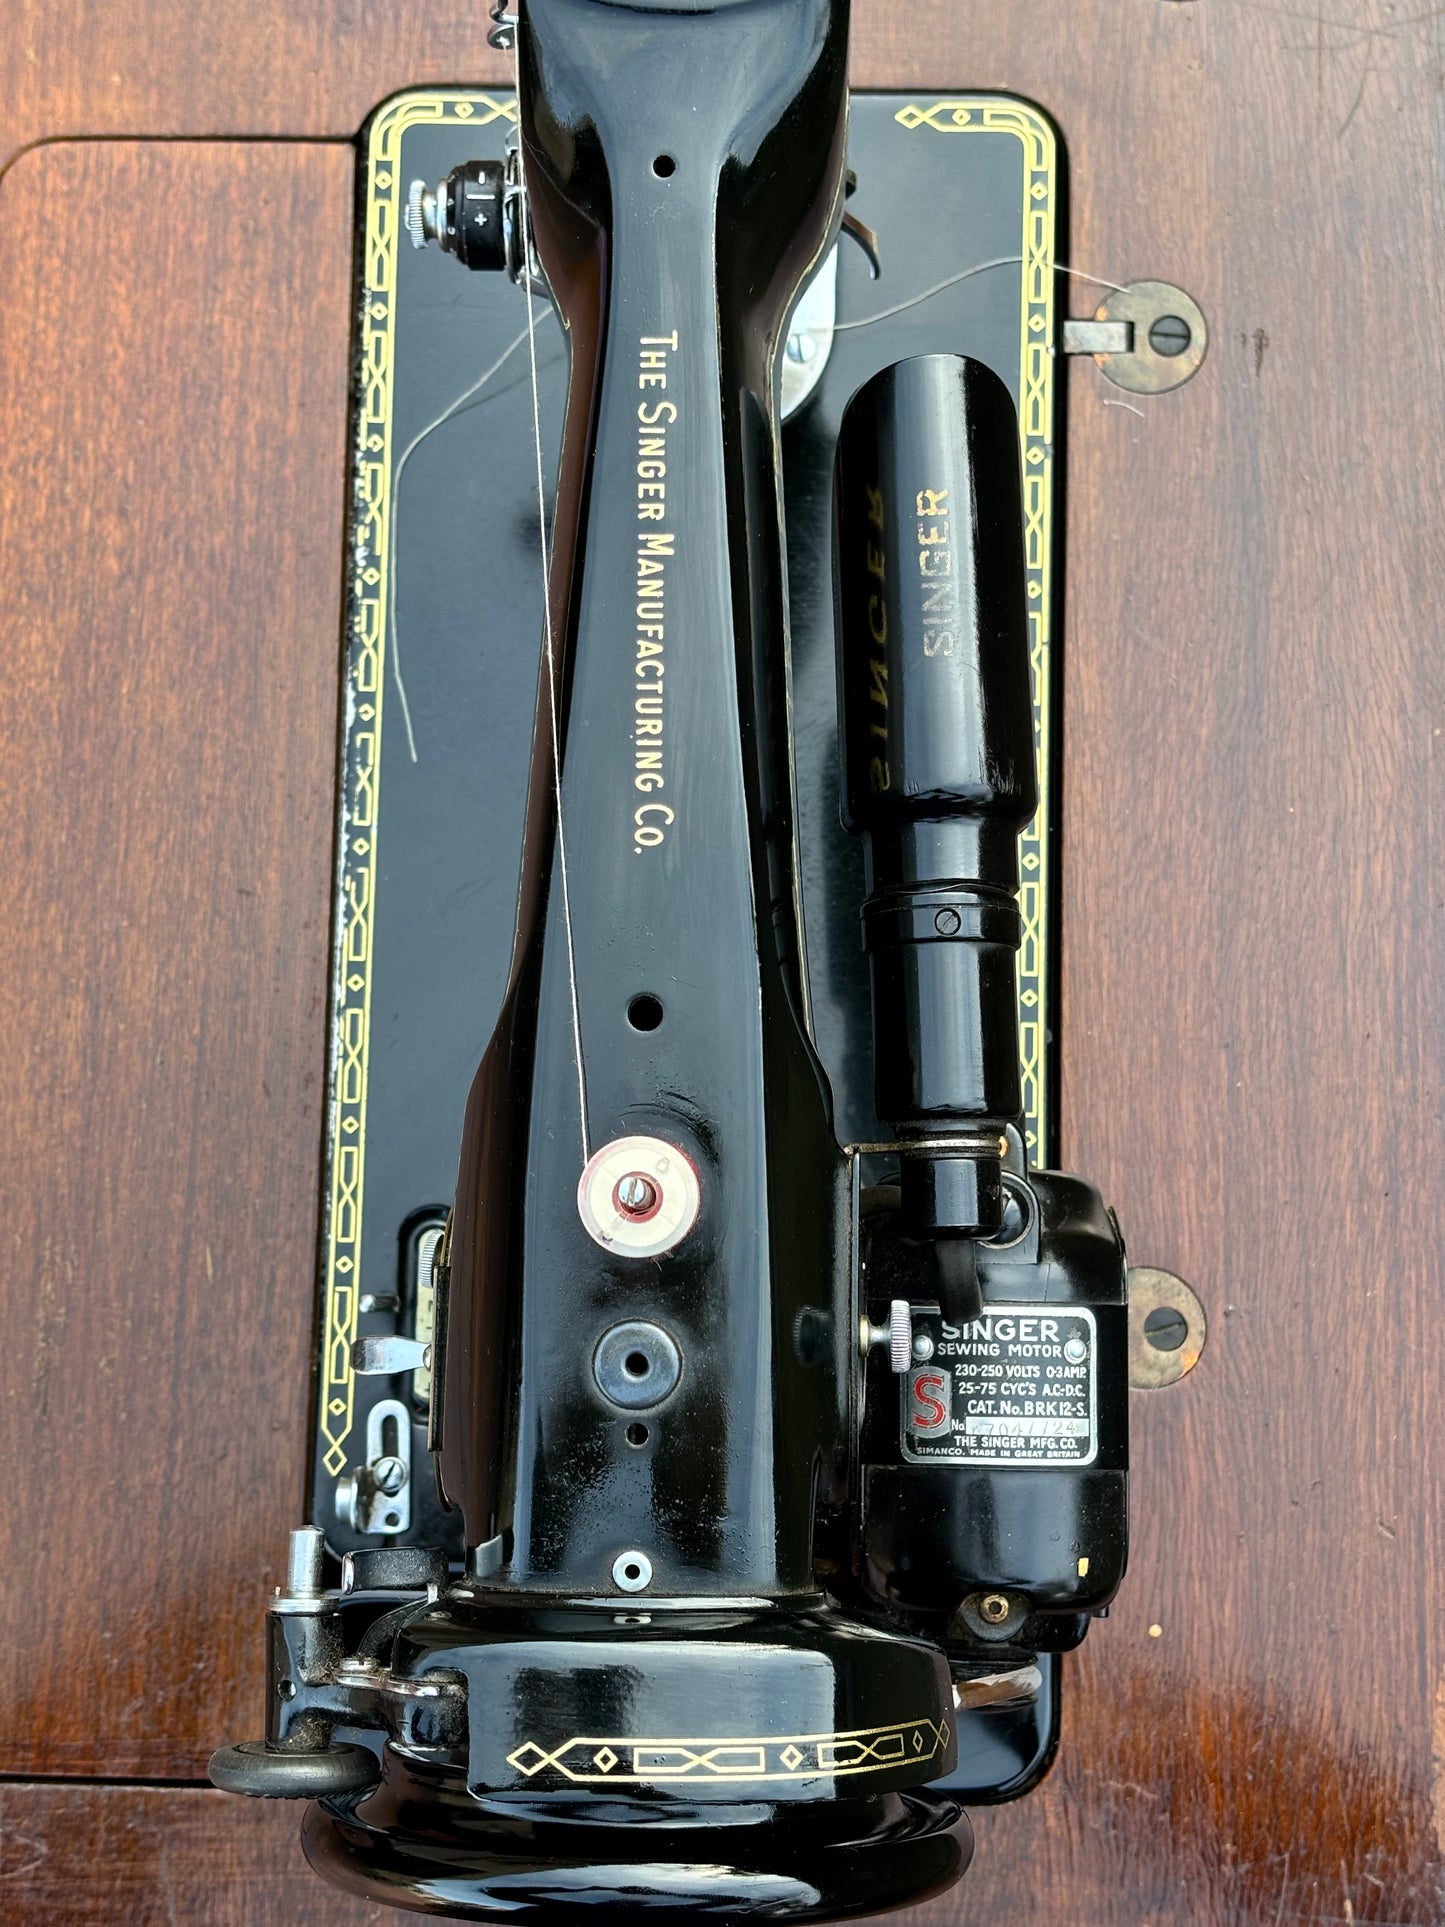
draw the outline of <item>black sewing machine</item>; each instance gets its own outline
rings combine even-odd
[[[331,1065],[312,1513],[271,1611],[267,1740],[217,1753],[211,1776],[233,1791],[311,1799],[303,1835],[312,1863],[344,1887],[415,1909],[475,1917],[836,1918],[914,1901],[958,1877],[973,1851],[965,1805],[1016,1797],[1038,1782],[1058,1740],[1060,1661],[1116,1592],[1126,1556],[1125,1265],[1117,1224],[1088,1184],[1044,1171],[1051,1142],[1050,623],[1053,469],[1055,144],[1037,110],[997,97],[848,98],[846,0],[521,0],[515,94],[410,94],[380,110],[368,134]]]

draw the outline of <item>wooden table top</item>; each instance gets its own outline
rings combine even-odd
[[[1179,1388],[1134,1396],[1133,1565],[1118,1605],[1073,1661],[1062,1759],[1037,1796],[979,1817],[976,1868],[956,1892],[905,1919],[1025,1927],[1224,1927],[1445,1921],[1445,1624],[1437,1600],[1445,1509],[1431,1426],[1445,1390],[1439,1311],[1445,881],[1433,840],[1445,738],[1442,124],[1445,12],[1378,0],[855,1],[858,85],[1018,91],[1054,115],[1069,151],[1072,264],[1114,282],[1155,275],[1187,287],[1211,321],[1209,361],[1184,390],[1137,403],[1081,365],[1068,384],[1062,944],[1062,1161],[1102,1184],[1135,1257],[1189,1277],[1213,1320],[1209,1350]],[[10,1464],[0,1628],[14,1683],[0,1753],[0,1905],[14,1919],[258,1924],[382,1920],[305,1872],[294,1813],[200,1790],[210,1748],[261,1727],[263,1604],[303,1497],[306,1379],[322,1104],[356,131],[373,104],[409,84],[505,80],[481,9],[277,0],[222,7],[60,0],[0,18],[0,878],[0,1223],[5,1241],[0,1462]]]

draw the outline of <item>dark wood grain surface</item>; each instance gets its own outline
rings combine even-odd
[[[1071,370],[1068,417],[1063,1112],[1065,1161],[1104,1183],[1138,1257],[1183,1271],[1210,1306],[1213,1339],[1189,1381],[1135,1400],[1135,1556],[1123,1597],[1074,1663],[1062,1761],[1036,1797],[979,1819],[976,1871],[914,1922],[1087,1927],[1445,1922],[1445,1656],[1438,1593],[1445,1511],[1433,1429],[1445,1382],[1440,1334],[1441,876],[1432,841],[1445,704],[1442,658],[1442,14],[1388,1],[1057,0],[858,0],[855,73],[862,84],[1015,89],[1052,111],[1071,150],[1073,263],[1114,281],[1155,274],[1184,284],[1211,318],[1211,356],[1187,390],[1134,405],[1088,367]],[[299,1494],[314,1190],[341,501],[350,179],[344,148],[59,148],[21,157],[0,185],[0,562],[4,1059],[5,1425],[20,1498],[8,1514],[4,1621],[18,1681],[0,1739],[10,1773],[195,1777],[211,1744],[259,1721],[261,1596]],[[501,78],[473,13],[324,0],[193,11],[14,6],[0,25],[0,152],[55,133],[347,135],[383,95],[419,81]],[[0,1805],[0,1890],[18,1919],[352,1922],[369,1916],[304,1873],[291,1816],[184,1789],[8,1787]],[[112,212],[104,274],[66,196],[86,183]]]
[[[13,1477],[0,1531],[0,1633],[12,1681],[0,1723],[0,1772],[197,1777],[219,1721],[249,1729],[257,1717],[256,1627],[301,1498],[325,1020],[351,249],[345,218],[352,166],[345,148],[66,143],[22,155],[0,188],[0,555],[3,559],[0,730],[0,1183],[5,1337],[0,1452]]]

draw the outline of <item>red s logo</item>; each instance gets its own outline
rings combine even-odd
[[[909,1418],[909,1429],[917,1433],[939,1430],[947,1427],[949,1414],[942,1396],[946,1382],[945,1377],[936,1371],[915,1373],[910,1384],[911,1400]]]

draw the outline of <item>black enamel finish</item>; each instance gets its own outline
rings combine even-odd
[[[376,1792],[311,1820],[310,1851],[368,1892],[403,1880],[411,1905],[614,1903],[627,1911],[836,1915],[913,1897],[962,1871],[968,1830],[952,1800],[920,1790],[957,1764],[948,1667],[937,1647],[823,1606],[814,1570],[815,1507],[846,1500],[853,1390],[848,1168],[831,1131],[831,1097],[805,1025],[791,817],[776,361],[792,303],[838,233],[846,130],[846,5],[839,0],[768,0],[658,12],[596,0],[528,0],[519,24],[522,165],[537,251],[568,338],[570,378],[552,541],[550,601],[512,977],[468,1104],[445,1291],[437,1463],[469,1548],[487,1545],[485,1590],[453,1593],[393,1634],[387,1677],[415,1689],[433,1678],[463,1682],[469,1740],[420,1751],[390,1724]],[[591,1150],[639,1133],[674,1147],[697,1173],[701,1209],[677,1244],[644,1260],[601,1247],[578,1214],[578,1183]],[[681,1368],[641,1428],[593,1367],[602,1334],[635,1319],[662,1327]]]
[[[1067,1650],[1083,1639],[1088,1615],[1108,1605],[1123,1578],[1127,1557],[1128,1400],[1126,1258],[1116,1225],[1091,1185],[1053,1173],[1032,1173],[1030,1214],[1023,1237],[1009,1247],[976,1246],[983,1309],[1046,1315],[1081,1306],[1092,1313],[1096,1327],[1096,1446],[1087,1464],[908,1463],[900,1446],[899,1387],[878,1363],[872,1364],[862,1447],[862,1536],[869,1587],[896,1607],[947,1629],[950,1655],[1016,1660],[1034,1652]],[[983,1641],[952,1618],[964,1597],[983,1591],[1018,1595],[1021,1615],[1000,1641]],[[946,1372],[952,1368],[945,1343],[919,1371]],[[923,1327],[957,1341],[961,1334],[932,1317]],[[870,1240],[875,1247],[892,1235],[886,1219]]]
[[[275,1671],[299,1686],[272,1728],[276,1744],[324,1749],[329,1728],[385,1727],[374,1789],[311,1814],[305,1838],[313,1862],[346,1886],[435,1911],[579,1904],[661,1912],[832,1919],[921,1896],[964,1870],[972,1835],[953,1797],[921,1790],[923,1779],[948,1779],[957,1769],[946,1665],[935,1647],[850,1621],[819,1599],[799,1610],[713,1609],[620,1613],[460,1588],[433,1605],[416,1596],[382,1615],[365,1599],[313,1619],[273,1615]],[[316,1656],[329,1643],[390,1655],[388,1677],[441,1691],[431,1700],[322,1679]],[[359,1640],[343,1619],[372,1624]]]
[[[597,1802],[584,1811],[538,1801],[481,1806],[438,1775],[410,1769],[364,1801],[329,1801],[309,1809],[302,1834],[307,1857],[330,1881],[370,1899],[449,1917],[552,1923],[572,1915],[612,1927],[642,1919],[661,1927],[693,1920],[837,1920],[872,1914],[926,1897],[948,1886],[966,1870],[974,1840],[967,1816],[949,1795],[929,1792],[842,1802],[825,1809],[785,1809],[764,1802],[682,1816],[636,1807],[608,1816]]]
[[[961,355],[929,354],[900,361],[873,377],[850,402],[839,436],[836,495],[844,818],[850,829],[871,836],[873,863],[913,880],[982,873],[1007,891],[1013,841],[1038,804],[1027,668],[1028,639],[1017,415],[1006,387],[985,364]]]
[[[499,271],[507,267],[507,247],[503,215],[504,193],[504,169],[499,162],[472,160],[451,171],[442,187],[441,202],[444,219],[440,240],[442,248],[470,270]]]
[[[550,692],[543,671],[514,971],[469,1103],[458,1186],[440,1461],[445,1491],[464,1512],[469,1545],[508,1534],[507,1585],[606,1593],[617,1553],[644,1546],[662,1593],[775,1595],[810,1588],[812,1487],[841,1478],[847,1393],[836,1355],[803,1365],[793,1331],[808,1305],[831,1314],[846,1292],[843,1167],[830,1127],[830,1095],[800,1018],[787,761],[773,359],[793,296],[834,235],[842,199],[847,9],[828,0],[759,0],[723,11],[652,13],[590,0],[531,0],[520,27],[524,154],[538,251],[570,336],[571,374],[555,522],[552,594],[563,816],[589,1147],[641,1132],[680,1147],[701,1175],[701,1217],[678,1249],[655,1261],[617,1257],[590,1241],[575,1206],[584,1142],[555,814]],[[589,1361],[602,1330],[625,1317],[660,1317],[684,1356],[680,1389],[655,1415],[642,1453],[594,1385]],[[626,1008],[638,992],[656,995],[665,1014],[650,1032],[630,1026]],[[661,579],[661,605],[638,597]]]
[[[901,1171],[904,1215],[919,1235],[966,1237],[998,1230],[1002,1215],[1000,1134],[1020,1118],[1016,956],[1020,941],[1018,834],[1037,808],[1017,421],[1009,391],[986,366],[962,356],[932,355],[900,362],[876,375],[851,401],[839,437],[836,486],[840,712],[844,822],[867,839],[869,892],[862,919],[872,971],[877,1109],[899,1133],[926,1148],[905,1157]],[[976,1131],[993,1145],[968,1156],[937,1154],[927,1140]],[[972,1287],[951,1292],[949,1308],[962,1317],[978,1309]]]
[[[367,1084],[361,1289],[401,1296],[401,1313],[361,1311],[357,1331],[378,1335],[414,1329],[413,1230],[442,1217],[456,1187],[458,1137],[467,1092],[507,983],[540,648],[541,610],[528,354],[518,349],[464,411],[422,442],[393,484],[391,518],[396,626],[419,758],[412,763],[404,728],[389,725],[382,744],[372,945],[375,1037]],[[873,1105],[871,990],[857,917],[865,891],[862,843],[839,820],[831,531],[835,441],[847,399],[867,378],[900,356],[965,345],[1014,385],[1019,379],[1020,269],[978,275],[879,323],[855,324],[968,261],[1003,256],[1016,241],[1026,185],[1012,133],[982,132],[948,144],[949,167],[922,201],[914,191],[913,154],[929,137],[897,123],[898,96],[854,94],[849,107],[849,161],[861,180],[851,204],[886,235],[883,284],[870,283],[860,249],[839,248],[840,333],[817,391],[783,431],[797,815],[813,1036],[833,1089],[835,1134],[844,1142],[889,1136]],[[512,342],[525,319],[525,299],[503,274],[465,274],[437,247],[415,250],[403,240],[396,259],[393,459]],[[408,124],[396,180],[439,181],[481,152],[501,162],[506,121],[480,127],[488,96],[478,94],[476,119]],[[565,341],[542,303],[536,304],[544,477],[553,490],[565,389]],[[412,1541],[460,1548],[461,1516],[439,1513],[425,1461],[425,1412],[416,1425]],[[311,1512],[339,1554],[366,1541],[334,1513],[336,1470],[317,1443]],[[409,1395],[410,1378],[355,1380],[354,1463],[373,1399]],[[466,554],[467,572],[435,567],[437,556]],[[1027,1013],[1053,1006],[1040,977]],[[333,1393],[323,1368],[317,1413]]]

